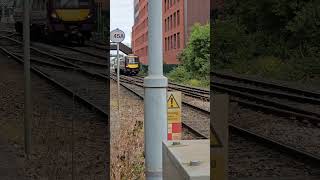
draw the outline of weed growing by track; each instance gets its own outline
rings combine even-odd
[[[139,179],[144,179],[144,142],[143,119],[143,104],[139,99],[132,97],[132,94],[127,92],[121,92],[121,118],[119,122],[117,112],[116,88],[115,84],[111,82],[111,121],[112,119],[111,126],[111,175],[112,179],[116,180]]]

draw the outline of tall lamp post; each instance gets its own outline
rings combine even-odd
[[[148,76],[144,80],[144,118],[145,124],[144,128],[145,148],[145,158],[146,180],[162,180],[162,141],[167,141],[167,113],[166,96],[168,83],[167,78],[163,76],[163,57],[162,34],[162,1],[158,0],[149,0],[148,7],[149,16],[148,21],[148,50],[149,58]]]
[[[31,102],[30,81],[30,15],[29,10],[30,12],[30,7],[29,0],[24,0],[24,27],[23,32],[24,52],[24,67],[25,85],[25,89],[24,120],[24,127],[25,131],[24,135],[25,145],[25,151],[27,158],[29,158],[31,146],[31,126],[32,126],[31,122],[32,114],[31,110],[32,110],[31,106]]]

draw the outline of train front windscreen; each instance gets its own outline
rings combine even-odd
[[[54,3],[54,7],[60,9],[71,9],[84,8],[88,8],[90,5],[90,0],[55,0]]]
[[[132,57],[128,57],[128,64],[139,64],[139,58],[136,56]]]

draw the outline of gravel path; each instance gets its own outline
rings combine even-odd
[[[4,56],[0,53],[0,138],[0,179],[5,179],[9,180],[14,179],[21,179],[25,176],[24,167],[24,153],[22,144],[23,140],[23,132],[21,132],[23,129],[22,122],[23,124],[23,119],[22,115],[23,111],[20,101],[23,94],[23,92],[16,91],[16,87],[19,85],[18,82],[22,82],[22,78],[20,74],[11,74],[10,69],[12,68],[16,68],[17,64],[12,63]],[[12,75],[8,76],[9,72],[10,74]]]

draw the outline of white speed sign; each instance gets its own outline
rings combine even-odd
[[[118,43],[122,42],[125,38],[125,34],[122,30],[118,29],[114,29],[116,30],[111,31],[110,36],[110,40],[113,42]]]

